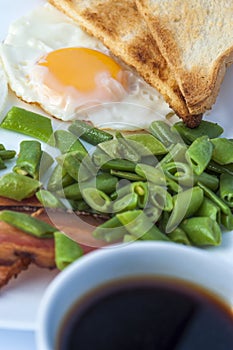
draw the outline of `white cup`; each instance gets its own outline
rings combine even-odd
[[[173,243],[153,242],[136,242],[127,245],[101,249],[88,254],[77,261],[68,267],[55,278],[48,288],[42,300],[39,310],[37,329],[36,334],[38,350],[55,350],[56,338],[58,334],[61,323],[64,317],[74,304],[88,292],[103,284],[122,278],[151,275],[154,276],[177,278],[203,287],[224,301],[231,307],[233,306],[233,272],[231,267],[219,259],[214,259],[211,251],[203,251],[197,248],[187,247]]]

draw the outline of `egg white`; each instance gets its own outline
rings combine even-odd
[[[1,60],[0,61],[0,117],[2,113],[6,104],[7,97],[8,93],[8,84],[6,75],[4,70],[3,67]]]
[[[77,107],[71,101],[67,100],[65,104],[54,91],[50,91],[46,94],[40,93],[39,84],[35,80],[32,73],[36,63],[41,57],[54,50],[67,47],[86,47],[100,51],[106,54],[110,54],[108,50],[101,42],[85,33],[76,23],[60,12],[50,4],[46,4],[14,22],[10,27],[6,39],[0,48],[0,53],[9,82],[11,89],[23,100],[30,103],[37,103],[47,112],[55,117],[65,121],[76,119],[90,120],[96,127],[103,127],[127,129],[144,128],[148,126],[152,120],[160,118],[171,112],[171,110],[160,94],[136,75],[133,71],[128,68],[130,76],[130,86],[129,91],[120,102],[105,103],[97,108],[90,107],[77,112]]]

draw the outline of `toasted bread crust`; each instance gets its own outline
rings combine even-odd
[[[149,30],[146,24],[139,14],[136,6],[133,0],[122,1],[102,0],[97,1],[91,0],[87,1],[69,0],[49,0],[50,3],[73,19],[86,31],[91,35],[101,40],[110,50],[114,55],[133,68],[144,78],[144,80],[157,89],[163,96],[172,109],[186,122],[186,120],[191,121],[190,115],[184,99],[175,78],[170,69],[166,61],[161,54],[156,43]],[[191,127],[195,127],[200,119],[199,115],[197,119],[196,116],[191,123]]]
[[[184,97],[190,113],[203,113],[207,110],[214,104],[224,77],[227,65],[232,63],[233,59],[233,37],[228,37],[223,39],[223,50],[219,44],[215,52],[207,35],[218,38],[217,31],[224,28],[224,17],[227,11],[231,11],[233,16],[233,3],[229,0],[206,2],[199,0],[194,0],[187,2],[182,2],[179,0],[168,1],[152,0],[136,0],[137,7],[147,23],[150,30],[158,45],[161,52],[166,59],[175,76]],[[217,16],[213,11],[219,11]],[[213,23],[211,23],[211,15],[213,18]],[[224,9],[221,12],[221,5]],[[188,59],[190,53],[190,63]],[[229,22],[226,26],[230,27]],[[195,60],[193,55],[196,54]]]

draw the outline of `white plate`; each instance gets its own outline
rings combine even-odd
[[[39,303],[44,292],[47,286],[57,273],[57,271],[50,271],[37,268],[33,266],[24,272],[15,280],[10,282],[8,286],[4,287],[0,292],[0,328],[28,330],[35,330],[35,321]],[[228,70],[216,103],[211,112],[206,115],[205,119],[217,122],[225,128],[225,136],[233,138],[233,66]],[[0,0],[0,42],[6,35],[9,24],[14,20],[37,6],[47,2],[43,0]],[[227,232],[223,234],[223,244],[219,247],[209,249],[209,254],[215,259],[219,259],[219,263],[224,267],[224,262],[227,261],[233,266],[233,232]],[[1,141],[8,147],[16,148],[21,140],[27,137],[19,135],[12,137],[12,134],[0,129]],[[7,109],[14,104],[25,106],[29,109],[34,108],[17,101],[12,94],[8,101]],[[229,283],[233,283],[231,280]]]

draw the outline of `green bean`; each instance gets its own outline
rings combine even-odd
[[[169,239],[174,242],[176,243],[180,243],[181,244],[190,246],[191,245],[190,241],[187,236],[184,230],[183,230],[179,227],[177,227],[177,228],[169,233],[168,234]]]
[[[233,230],[233,217],[232,213],[227,214],[227,215],[223,213],[221,213],[221,224],[228,230]]]
[[[20,144],[20,148],[19,155],[16,161],[16,164],[12,170],[18,174],[24,175],[27,175],[35,179],[39,179],[39,167],[42,155],[41,144],[39,141],[29,140],[31,141],[22,141]]]
[[[207,135],[210,139],[219,137],[223,132],[223,128],[216,123],[214,123],[207,121],[202,120],[199,126],[193,129],[188,128],[183,122],[178,122],[176,123],[172,126],[172,130],[176,130],[184,140],[185,142],[189,144],[196,140],[198,137],[205,136]]]
[[[73,123],[69,126],[68,130],[83,140],[93,145],[98,145],[98,144],[112,139],[113,137],[112,135],[102,130],[98,129],[87,123],[82,121],[76,120],[72,122]]]
[[[205,196],[212,200],[221,210],[225,215],[229,215],[231,212],[231,211],[227,204],[219,197],[212,191],[204,185],[203,184],[198,182],[198,186],[204,191]]]
[[[83,251],[79,244],[68,237],[63,233],[62,232],[56,231],[55,233],[54,231],[55,245],[55,261],[56,265],[59,270],[62,270],[75,261],[83,255]]]
[[[69,203],[73,211],[87,212],[91,212],[92,210],[84,200],[69,200]]]
[[[116,188],[118,181],[116,177],[109,175],[111,174],[106,174],[102,173],[104,174],[99,174],[92,180],[87,182],[83,182],[80,189],[80,185],[79,183],[75,183],[70,185],[61,190],[56,192],[57,195],[63,198],[65,198],[75,200],[81,200],[82,198],[82,189],[85,188],[91,187],[95,187],[99,190],[106,193],[106,194],[110,194],[116,190]]]
[[[57,164],[52,173],[50,177],[47,185],[47,189],[50,191],[56,191],[66,187],[74,183],[75,180],[66,172],[65,168],[58,164]]]
[[[204,246],[211,245],[216,246],[220,244],[222,239],[221,232],[220,228],[217,222],[208,217],[191,217],[193,218],[186,219],[182,222],[180,226],[185,232],[191,241],[193,243],[198,246]]]
[[[144,208],[144,211],[147,217],[149,217],[150,220],[155,223],[158,221],[161,215],[161,209],[158,209],[160,208],[154,206],[148,205],[148,206]]]
[[[201,205],[197,211],[196,214],[198,216],[210,217],[213,221],[214,220],[220,224],[221,220],[221,214],[220,207],[210,199],[205,197],[204,197],[203,201]]]
[[[12,150],[0,150],[0,157],[2,160],[6,160],[14,158],[16,154],[16,151]]]
[[[126,136],[126,139],[131,141],[131,143],[132,147],[136,149],[139,153],[142,158],[142,156],[159,155],[163,155],[167,153],[167,149],[163,144],[163,143],[153,136],[149,134],[132,134]]]
[[[204,172],[200,175],[195,175],[194,173],[194,183],[195,185],[199,182],[203,184],[209,188],[210,189],[214,191],[218,189],[219,184],[219,180],[217,176],[209,174],[209,173]]]
[[[33,112],[14,106],[10,109],[0,125],[3,128],[30,136],[34,137],[49,144],[54,145],[53,131],[52,126],[51,119]]]
[[[111,175],[121,178],[126,179],[130,181],[145,181],[143,180],[145,179],[140,176],[134,173],[121,171],[117,170],[115,170],[111,169],[110,172]]]
[[[83,198],[90,207],[96,211],[105,213],[109,213],[111,210],[110,205],[111,207],[111,201],[110,199],[104,192],[97,189],[93,187],[94,188],[89,187],[91,188],[85,188],[82,190],[82,194]]]
[[[114,159],[124,159],[133,162],[138,162],[140,158],[140,154],[136,151],[132,145],[133,143],[134,142],[123,138],[120,138],[116,139],[104,142],[98,145],[98,149],[102,151],[106,155],[101,157],[106,161],[108,160],[105,160],[107,154],[109,157],[108,161],[109,160]]]
[[[166,188],[160,186],[154,185],[149,185],[149,192],[150,202],[156,207],[160,208],[162,210],[171,212],[173,208],[173,202],[171,194],[168,192]]]
[[[138,182],[134,182],[126,185],[120,188],[117,188],[116,192],[114,192],[111,196],[111,197],[113,200],[122,198],[123,197],[131,193],[132,194],[133,193],[137,194],[138,198],[138,204],[139,208],[144,208],[146,205],[149,197],[148,187],[146,183],[140,181]]]
[[[122,197],[114,202],[112,208],[113,213],[116,213],[124,211],[132,210],[136,208],[137,206],[138,201],[138,197],[136,193],[130,193]]]
[[[174,230],[180,223],[183,219],[187,218],[195,214],[195,213],[198,209],[202,203],[204,197],[203,190],[197,186],[193,187],[179,193],[173,197],[173,210],[169,218],[166,228],[166,232],[170,232]]]
[[[101,169],[106,170],[110,170],[134,172],[136,164],[128,160],[122,159],[113,159],[109,161],[101,166]]]
[[[221,165],[217,163],[212,160],[208,163],[207,169],[213,173],[219,174],[223,173],[227,173],[233,175],[233,164]]]
[[[185,162],[186,160],[185,155],[187,148],[187,146],[183,144],[179,143],[175,144],[174,146],[174,144],[170,145],[168,149],[168,153],[162,158],[158,164],[158,166],[162,167],[164,164],[172,162]]]
[[[0,212],[0,220],[5,222],[25,232],[40,238],[49,238],[53,237],[53,234],[56,230],[56,228],[48,224],[47,223],[29,215],[22,213],[8,210],[4,210]]]
[[[229,174],[221,174],[220,179],[220,185],[219,190],[220,198],[231,208],[233,208],[233,176]]]
[[[217,163],[221,165],[225,165],[228,164],[233,163],[233,142],[228,139],[224,138],[216,138],[211,140],[214,146],[212,157],[213,160]]]
[[[54,160],[52,156],[48,153],[44,151],[42,151],[41,159],[40,161],[39,172],[39,176],[40,178],[44,176],[45,174],[51,167],[54,162]]]
[[[137,149],[138,147],[138,145],[136,145],[136,150],[135,147],[135,142],[125,139],[120,133],[116,133],[117,140],[116,138],[117,143],[116,150],[116,154],[120,156],[118,157],[121,158],[129,160],[133,162],[137,162],[139,161],[141,157]]]
[[[149,130],[153,136],[154,135],[159,141],[161,141],[164,146],[167,147],[173,143],[174,144],[180,143],[181,142],[181,138],[179,136],[177,132],[173,132],[171,128],[166,122],[160,121],[155,121],[153,122],[152,122],[149,128]]]
[[[44,190],[40,190],[36,192],[36,196],[38,200],[42,203],[44,207],[49,208],[65,208],[65,206],[55,195],[48,191]]]
[[[0,170],[6,169],[7,167],[1,157],[0,159]]]
[[[208,137],[209,136],[203,136],[198,138],[189,146],[189,147],[186,152],[186,158],[188,162],[191,166],[193,170],[196,175],[201,175],[206,168],[212,156],[213,149],[213,145],[210,141]]]
[[[127,235],[127,231],[125,228],[121,223],[116,216],[114,216],[108,220],[104,223],[95,228],[95,229],[92,233],[95,238],[99,239],[104,240],[110,243],[111,242],[119,240],[123,238],[126,233]]]
[[[85,181],[95,176],[96,170],[96,169],[89,156],[90,155],[88,155],[84,157],[83,154],[78,151],[72,151],[74,152],[69,152],[57,157],[57,161],[66,171],[73,179],[79,182],[80,181]]]
[[[162,168],[166,177],[167,178],[175,181],[182,185],[190,187],[193,185],[193,174],[192,170],[189,165],[184,163],[178,162],[172,162],[164,164]]]
[[[149,182],[151,182],[158,185],[166,185],[166,179],[162,169],[156,168],[146,164],[138,163],[135,168],[135,172],[140,176]]]
[[[8,173],[0,177],[0,196],[1,196],[19,201],[23,199],[28,198],[34,195],[39,188],[41,187],[41,183],[39,181],[26,176],[14,173]]]
[[[84,146],[74,134],[68,131],[64,130],[58,130],[54,132],[55,141],[56,143],[56,147],[60,150],[62,154],[69,152],[76,151],[82,152],[84,156],[85,155],[88,153]]]
[[[153,236],[153,240],[158,240],[169,241],[169,240],[166,235],[163,234],[146,215],[142,210],[132,210],[134,211],[129,211],[117,214],[117,218],[124,226],[129,233],[133,235],[137,238],[139,238],[143,239],[144,234],[146,238],[147,239]]]

